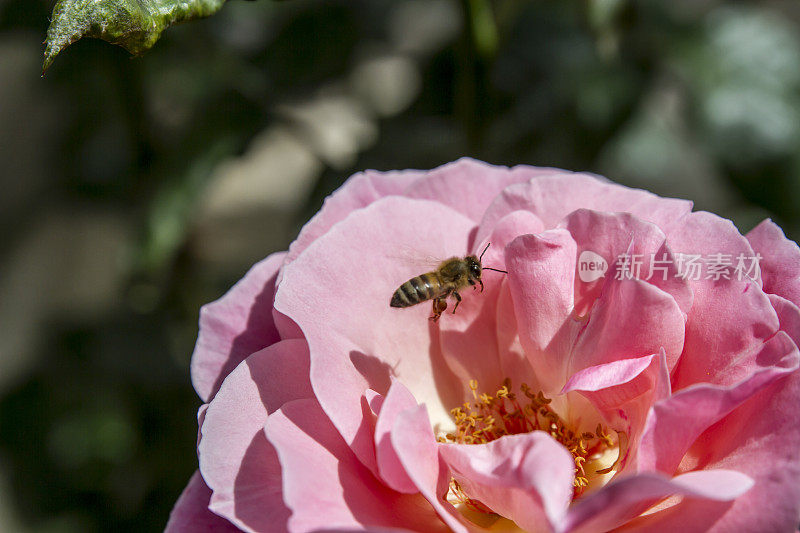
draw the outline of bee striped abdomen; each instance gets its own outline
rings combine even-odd
[[[440,283],[437,277],[432,273],[427,273],[415,277],[407,281],[398,288],[393,295],[390,303],[391,307],[409,307],[433,298],[438,296]]]

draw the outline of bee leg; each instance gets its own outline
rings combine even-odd
[[[459,293],[455,291],[450,292],[456,299],[457,300],[452,312],[454,315],[456,310],[462,299]]]
[[[446,298],[437,298],[432,300],[432,310],[433,314],[428,319],[434,322],[437,322],[442,313],[446,310],[447,306]]]
[[[479,283],[480,283],[481,291],[482,293],[484,290],[484,285],[481,279],[478,279]]]

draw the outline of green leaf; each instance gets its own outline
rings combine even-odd
[[[159,38],[163,30],[174,24],[211,15],[221,8],[226,0],[58,0],[55,4],[47,34],[43,71],[49,67],[57,55],[66,47],[84,37],[99,38],[111,43],[119,45],[135,55],[142,54],[153,46]]]

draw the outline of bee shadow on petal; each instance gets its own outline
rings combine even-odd
[[[366,380],[370,389],[384,395],[386,394],[391,384],[391,376],[395,375],[395,369],[391,365],[375,356],[366,354],[354,350],[350,352],[350,360],[354,367]]]

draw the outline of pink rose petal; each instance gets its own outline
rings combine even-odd
[[[476,499],[500,515],[513,521],[527,531],[555,531],[564,518],[572,498],[575,463],[570,453],[545,432],[536,431],[530,433],[507,436],[485,444],[443,444],[439,446],[440,453],[464,491],[471,498]]]
[[[693,204],[689,201],[659,197],[646,191],[624,187],[595,176],[556,170],[552,170],[524,183],[508,186],[488,207],[482,221],[481,226],[493,226],[495,221],[515,210],[528,210],[535,214],[544,224],[546,228],[554,228],[562,219],[575,210],[583,208],[609,212],[628,212],[642,219],[660,225],[678,219],[690,212]]]
[[[200,533],[225,532],[236,532],[240,530],[223,518],[211,512],[208,508],[211,491],[207,486],[199,471],[196,471],[191,478],[175,505],[165,529],[165,533],[180,533],[188,531]]]
[[[546,395],[559,391],[566,379],[566,357],[582,324],[572,316],[576,249],[574,241],[566,230],[552,230],[536,235],[524,235],[517,238],[506,247],[506,262],[508,273],[508,283],[514,306],[521,344]]]
[[[498,297],[506,278],[506,274],[484,270],[481,278],[486,289],[482,292],[468,288],[465,292],[479,294],[480,305],[466,306],[459,307],[457,314],[440,321],[439,329],[442,351],[450,367],[459,380],[464,384],[480,376],[480,390],[493,391],[500,387],[504,379],[513,375],[519,380],[519,375],[505,372],[506,363],[501,360],[510,355],[505,351],[498,351],[498,323],[496,322]],[[521,211],[512,213],[497,223],[491,236],[491,240],[486,243],[479,242],[475,253],[480,254],[487,244],[491,244],[484,254],[482,262],[484,266],[501,270],[505,268],[504,247],[518,235],[541,230],[541,222],[531,213]],[[526,372],[531,372],[526,362]]]
[[[716,262],[720,259],[731,264],[725,268],[730,271],[730,277],[738,277],[734,271],[738,265],[740,255],[746,271],[749,266],[749,259],[755,256],[755,252],[746,238],[742,235],[731,221],[707,212],[702,211],[690,213],[678,219],[670,220],[660,226],[667,236],[670,247],[675,254],[699,255],[702,262]],[[704,267],[699,280],[689,279],[693,286],[705,283],[708,273]],[[761,274],[756,270],[750,278],[761,288],[762,282]],[[721,253],[724,257],[714,257]]]
[[[281,497],[281,471],[274,450],[265,438],[262,430],[268,416],[287,401],[312,396],[308,376],[308,348],[303,340],[285,340],[252,355],[239,365],[226,379],[205,413],[198,450],[200,469],[213,492],[209,508],[245,529],[277,531],[285,524],[289,514]]]
[[[620,457],[616,470],[618,475],[628,468],[635,467],[640,437],[645,428],[645,422],[652,404],[670,396],[670,384],[665,352],[662,348],[661,353],[634,359],[621,360],[587,368],[572,376],[562,392],[578,391],[590,402],[612,429],[625,434],[624,440],[634,446],[622,446],[619,450]]]
[[[667,367],[672,369],[680,356],[684,342],[684,316],[676,302],[670,295],[648,283],[637,279],[626,279],[618,280],[611,278],[606,281],[601,294],[591,310],[586,327],[580,332],[567,363],[570,374],[590,366],[657,353],[663,348],[666,354]]]
[[[197,419],[198,424],[197,439],[196,443],[198,446],[201,439],[201,429],[205,419],[205,414],[210,404],[203,404],[198,408]]]
[[[597,366],[586,368],[574,374],[567,382],[561,392],[563,394],[573,391],[599,391],[631,382],[649,367],[655,355],[629,359],[622,359]],[[640,391],[633,395],[638,395]]]
[[[369,389],[364,393],[364,397],[370,409],[375,417],[378,417],[385,401],[385,397],[379,393],[370,389]]]
[[[688,313],[692,305],[693,295],[687,281],[677,276],[678,272],[672,252],[667,245],[664,233],[655,225],[628,213],[611,213],[580,209],[568,215],[558,226],[567,228],[577,245],[578,258],[585,252],[597,253],[607,261],[608,269],[604,276],[594,281],[581,280],[580,272],[576,270],[575,283],[576,307],[581,315],[585,314],[599,295],[608,280],[627,276],[645,281],[669,294],[675,301],[683,314]],[[630,262],[626,265],[623,260],[627,257]]]
[[[774,294],[768,294],[769,300],[775,310],[779,320],[780,329],[788,334],[792,339],[796,345],[800,346],[800,308],[790,301]]]
[[[191,363],[192,382],[198,394],[204,402],[210,401],[227,375],[245,358],[260,349],[277,342],[280,338],[272,318],[272,311],[276,278],[287,253],[275,253],[253,266],[243,279],[238,282],[220,299],[202,307],[200,313],[200,330]]]
[[[540,390],[544,388],[538,379],[524,351],[520,340],[514,306],[508,282],[504,281],[498,293],[496,308],[497,316],[496,320],[497,328],[496,333],[501,372],[504,377],[514,378],[512,385],[525,383],[535,390]]]
[[[721,384],[731,384],[743,378],[740,361],[745,353],[751,353],[778,329],[778,320],[761,288],[761,276],[757,272],[752,279],[736,269],[738,257],[752,258],[755,254],[747,239],[742,236],[731,222],[707,212],[696,212],[663,226],[672,250],[677,254],[697,255],[700,259],[701,270],[697,273],[687,272],[694,295],[694,303],[687,321],[685,345],[680,364],[673,377],[673,385],[676,390],[697,382],[710,381]],[[710,266],[716,262],[720,253],[730,264],[722,275],[715,275]]]
[[[673,473],[686,452],[699,435],[759,391],[797,369],[800,359],[797,348],[785,333],[779,332],[765,344],[754,358],[761,366],[742,381],[732,386],[723,386],[711,384],[699,384],[675,393],[669,398],[655,404],[649,418],[639,448],[638,461],[640,470],[655,470],[669,474]]]
[[[404,410],[417,407],[417,403],[411,393],[396,379],[392,378],[392,383],[385,399],[382,403],[375,427],[375,444],[377,465],[379,474],[389,487],[399,492],[411,494],[418,492],[418,488],[409,478],[403,467],[391,442],[390,435],[394,424],[399,414]]]
[[[338,189],[331,195],[326,198],[321,209],[301,230],[296,240],[291,244],[286,259],[287,264],[293,261],[310,245],[334,226],[354,211],[365,207],[386,196],[402,194],[407,186],[426,175],[425,171],[402,171],[380,172],[372,170],[368,170],[352,176]]]
[[[436,200],[462,213],[476,222],[480,222],[484,212],[497,194],[508,186],[516,183],[525,182],[539,175],[551,173],[551,169],[526,166],[516,166],[512,168],[492,165],[469,158],[463,158],[429,171],[425,177],[414,182],[404,192],[409,198]]]
[[[384,485],[358,460],[314,399],[290,401],[269,417],[265,427],[266,436],[278,452],[283,475],[283,497],[292,514],[289,520],[289,532],[300,532],[324,530],[379,528],[403,528],[419,531],[445,532],[446,528],[421,495],[408,495],[395,492]]]
[[[657,474],[647,473],[624,478],[611,483],[602,489],[585,497],[572,507],[566,522],[565,531],[585,533],[610,530],[636,517],[659,500],[675,494],[713,501],[730,501],[749,491],[753,486],[753,479],[738,471],[719,469],[690,472],[671,479]]]
[[[766,219],[747,234],[747,238],[754,250],[760,254],[762,258],[759,263],[764,281],[764,291],[781,296],[800,307],[800,249],[796,243],[786,238],[782,230],[770,220]]]
[[[746,474],[756,482],[752,489],[727,505],[710,505],[706,502],[687,499],[678,504],[656,512],[632,523],[632,529],[646,531],[676,531],[697,530],[719,533],[734,531],[796,531],[800,515],[800,449],[797,445],[800,434],[796,413],[800,398],[800,377],[795,371],[760,391],[703,434],[690,451],[691,463],[681,468],[730,468]]]
[[[497,221],[492,228],[487,240],[475,241],[481,249],[491,243],[483,262],[485,266],[502,269],[505,265],[504,248],[520,235],[542,233],[545,229],[543,223],[534,214],[527,211],[514,211]]]
[[[494,339],[498,355],[500,371],[504,379],[513,377],[516,384],[524,383],[541,389],[529,362],[523,352],[518,333],[514,306],[509,292],[507,275],[504,275],[494,298],[495,316],[491,322],[495,327]],[[545,228],[537,216],[527,211],[515,211],[499,220],[495,225],[490,236],[492,247],[500,254],[488,256],[485,265],[505,270],[505,247],[519,235],[540,233]],[[500,274],[487,273],[487,276]]]
[[[714,281],[709,280],[694,284],[695,298],[693,307],[686,325],[686,338],[680,362],[673,375],[673,389],[678,390],[696,383],[708,382],[716,384],[729,385],[739,381],[749,374],[754,364],[748,356],[758,353],[760,346],[779,329],[779,319],[768,298],[753,280],[721,279]]]
[[[544,224],[534,213],[524,210],[516,210],[508,213],[497,219],[493,219],[490,226],[486,220],[482,221],[481,225],[475,239],[476,244],[480,246],[486,246],[482,243],[492,243],[492,248],[501,250],[518,236],[526,234],[537,234],[546,230]],[[486,262],[487,266],[493,266]]]
[[[471,529],[466,526],[464,518],[460,514],[445,498],[448,490],[450,478],[448,469],[440,460],[439,451],[425,406],[421,405],[415,408],[408,409],[399,414],[391,434],[391,441],[406,472],[421,493],[451,530],[456,533],[465,533]]]

